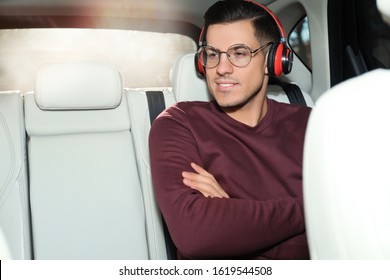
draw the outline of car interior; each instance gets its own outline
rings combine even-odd
[[[118,0],[108,1],[77,0],[0,0],[0,259],[31,260],[131,260],[160,260],[175,259],[175,250],[154,196],[149,160],[148,137],[152,122],[166,108],[180,101],[211,101],[205,80],[197,75],[193,64],[203,23],[203,14],[214,1],[206,0],[171,0],[149,1]],[[258,0],[257,2],[269,8],[280,20],[288,36],[286,40],[294,52],[294,64],[290,74],[281,76],[269,86],[267,96],[280,102],[315,108],[326,92],[341,83],[375,69],[390,67],[390,27],[384,23],[373,0]],[[313,258],[390,258],[389,233],[389,224],[383,225],[384,217],[373,222],[369,248],[378,248],[369,254],[357,253],[353,250],[340,252],[336,250],[321,255],[317,244],[332,244],[331,234],[315,235],[324,226],[314,222],[330,212],[332,201],[323,208],[328,210],[317,214],[315,195],[307,197],[307,222],[313,225],[313,238],[309,242]],[[319,166],[326,160],[315,154],[305,157],[305,166]],[[351,126],[347,123],[339,129],[335,139],[345,138],[352,142],[360,136],[349,138],[342,134],[343,128]],[[389,201],[382,195],[381,213],[389,213]],[[316,132],[324,138],[334,133],[334,123],[328,132],[324,129]],[[343,243],[343,227],[338,223],[337,237]],[[310,184],[327,181],[319,175]],[[384,157],[382,166],[388,166],[388,157]],[[325,159],[328,150],[321,154]]]

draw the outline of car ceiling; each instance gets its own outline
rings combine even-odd
[[[136,0],[108,0],[104,1],[88,0],[0,0],[0,28],[5,28],[1,24],[6,17],[15,16],[19,17],[38,16],[49,16],[53,17],[58,16],[97,17],[108,17],[150,19],[161,21],[165,20],[181,22],[201,27],[203,23],[203,14],[212,3],[217,2],[214,0],[146,0],[142,1]],[[276,0],[261,0],[256,2],[266,5]]]

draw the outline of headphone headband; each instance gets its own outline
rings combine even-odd
[[[198,46],[199,48],[203,46],[203,44],[205,41],[204,39],[203,41],[204,35],[203,33],[205,32],[205,28],[204,26],[201,30],[199,38]]]
[[[259,3],[255,2],[251,0],[245,0],[243,1],[251,3],[260,7],[268,13],[273,19],[277,26],[280,33],[281,40],[279,41],[284,42],[286,41],[286,36],[285,31],[280,21],[272,11],[267,7]]]

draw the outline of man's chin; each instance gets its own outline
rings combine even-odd
[[[227,112],[231,112],[236,111],[242,108],[246,103],[247,102],[233,101],[226,101],[216,100],[216,101],[218,105],[223,111]]]

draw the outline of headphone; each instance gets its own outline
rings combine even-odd
[[[286,41],[285,31],[282,25],[277,17],[272,13],[270,9],[256,2],[249,0],[243,0],[256,5],[260,7],[272,17],[277,26],[281,38],[279,42],[274,42],[270,47],[267,64],[268,74],[271,76],[277,77],[283,74],[287,74],[291,72],[293,61],[293,53],[291,49],[287,46]],[[204,76],[206,72],[206,68],[202,64],[205,60],[205,54],[201,53],[200,54],[196,53],[195,56],[195,67],[197,72],[199,76]],[[203,27],[200,34],[199,43],[199,48],[200,48],[206,45],[205,34],[205,28]]]

